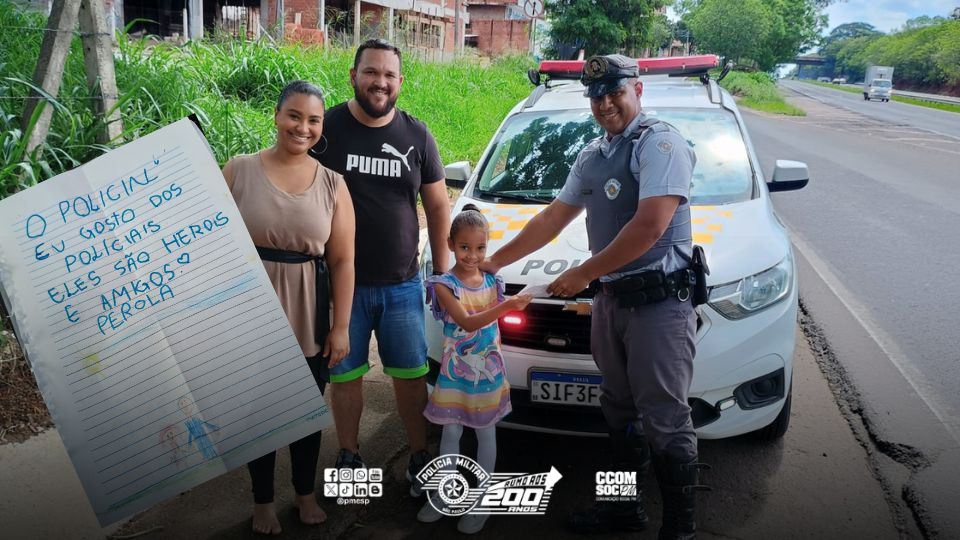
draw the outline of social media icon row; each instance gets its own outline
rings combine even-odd
[[[378,468],[367,469],[363,468],[354,469],[350,468],[339,469],[333,468],[326,468],[324,471],[324,482],[382,482],[383,478],[382,469]]]
[[[324,497],[378,497],[382,496],[382,484],[376,483],[369,484],[365,483],[324,483]]]

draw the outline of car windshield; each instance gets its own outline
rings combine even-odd
[[[873,81],[873,85],[879,87],[883,88],[887,88],[891,87],[891,83],[889,80],[883,79],[877,79]]]
[[[546,203],[556,197],[562,187],[578,153],[588,141],[603,133],[588,110],[582,110],[519,113],[506,123],[482,168],[474,196],[483,199],[514,202]],[[693,147],[697,157],[691,187],[693,204],[723,204],[749,200],[753,194],[752,172],[745,144],[733,114],[726,110],[684,109],[645,109],[645,113],[670,123],[677,128]]]

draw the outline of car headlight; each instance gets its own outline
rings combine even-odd
[[[775,304],[788,296],[793,282],[793,264],[792,257],[789,252],[778,264],[760,273],[746,277],[740,280],[711,288],[708,303],[723,316],[729,319],[741,319],[761,311]]]

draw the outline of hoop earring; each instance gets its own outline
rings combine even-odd
[[[322,154],[327,150],[328,146],[328,141],[325,136],[325,135],[322,134],[319,140],[323,142],[323,147],[319,150],[315,150],[311,149],[311,151],[315,154]]]

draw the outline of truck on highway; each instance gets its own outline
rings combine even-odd
[[[889,66],[869,66],[865,73],[863,95],[865,100],[879,99],[888,103],[892,94],[892,78],[895,67]]]

